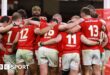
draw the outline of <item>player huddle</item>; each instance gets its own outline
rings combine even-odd
[[[106,23],[102,20],[98,18],[98,16],[95,11],[95,9],[89,7],[83,7],[80,12],[80,16],[74,16],[66,23],[62,22],[62,18],[60,14],[54,14],[50,22],[47,22],[47,18],[42,16],[40,16],[41,11],[40,7],[36,6],[35,5],[32,9],[32,17],[28,19],[26,17],[26,13],[23,9],[19,10],[12,15],[12,19],[11,19],[6,16],[5,16],[1,18],[0,31],[0,50],[1,48],[0,54],[1,52],[0,58],[0,62],[1,64],[22,65],[29,65],[29,69],[18,69],[20,68],[14,69],[16,70],[12,69],[7,70],[7,74],[10,75],[16,75],[14,74],[21,75],[49,75],[80,75],[101,75],[104,73],[100,72],[104,69],[102,67],[103,63],[101,54],[102,55],[104,51],[103,49],[106,45],[108,43],[108,39],[106,27]]]

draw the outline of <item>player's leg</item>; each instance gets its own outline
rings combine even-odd
[[[105,51],[105,55],[106,59],[105,57],[105,63],[104,61],[105,65],[108,61],[110,57],[110,50],[106,49]]]
[[[30,70],[32,74],[30,75],[37,75],[37,70],[36,72],[37,67],[36,69],[36,64],[32,63],[34,64],[29,65]]]
[[[62,57],[62,75],[69,75],[70,69],[70,64],[71,60],[72,56],[71,58],[70,54],[63,54]]]
[[[83,63],[83,70],[84,68],[83,72],[84,70],[84,75],[91,75],[90,70],[91,72],[91,68],[92,62],[91,64],[92,60],[92,50],[82,50],[82,55],[83,59],[82,57],[83,61],[82,59]]]
[[[40,75],[48,75],[48,64],[46,62],[45,64],[41,64],[39,65],[40,71]]]
[[[62,59],[63,58],[59,57],[59,62],[57,63],[59,63],[58,67],[58,71],[59,71],[58,75],[61,75],[62,74],[61,70],[62,66],[61,68],[62,60]]]
[[[101,75],[100,65],[95,65],[94,63],[93,68],[93,75]]]
[[[8,64],[10,66],[15,66],[16,64],[16,59],[15,54],[11,55],[4,55],[4,60],[5,64]],[[9,68],[11,69],[7,70],[8,74],[9,75],[15,75],[16,69],[14,68]]]
[[[2,69],[5,67],[3,67],[4,63],[4,58],[3,60],[4,56],[4,53],[6,53],[2,50],[0,50],[0,75],[7,75],[8,73],[7,74],[7,70]]]
[[[70,63],[70,71],[69,75],[78,75],[80,63],[80,57],[78,53],[72,53],[71,57],[73,57]]]
[[[100,68],[101,70],[100,63],[101,63],[100,52],[99,50],[94,50],[93,55],[93,62],[92,60],[93,67],[93,74],[96,75],[101,75],[101,71]]]
[[[29,50],[23,50],[25,51],[23,55],[22,56],[25,61],[27,67],[28,66],[29,67],[31,74],[32,75],[37,75],[37,70],[36,72],[37,69],[36,64],[34,60],[33,53],[33,51]]]
[[[40,74],[38,62],[37,56],[38,52],[38,48],[36,51],[35,49],[34,59],[35,57],[35,62],[37,69],[37,74],[39,75]]]
[[[50,75],[58,75],[59,71],[58,73],[58,67],[49,67],[49,71]]]
[[[38,50],[37,55],[36,54],[38,61],[40,71],[40,75],[48,75],[48,61],[45,55],[46,52],[47,54],[46,49],[48,49],[44,47],[40,47]]]
[[[57,75],[58,73],[58,51],[54,49],[48,48],[47,49],[46,53],[47,51],[46,56],[47,57],[49,64],[49,66],[50,70],[49,68],[50,74],[51,75]]]
[[[3,67],[4,63],[3,58],[0,54],[0,75],[8,75],[7,70],[4,70]]]
[[[20,49],[18,49],[16,55],[16,62],[17,66],[24,65],[24,58],[23,60],[22,55],[23,51]],[[22,69],[17,68],[17,75],[24,75],[25,73],[25,69],[22,68]]]
[[[84,66],[84,72],[85,70],[84,75],[91,75],[90,70],[91,72],[91,65],[87,65],[89,66]]]
[[[101,65],[100,63],[101,71],[101,75],[104,75],[104,70],[105,62],[104,64],[105,60],[105,52],[106,51],[102,52],[100,56],[101,56]]]
[[[22,68],[22,69],[17,68],[17,75],[24,75],[25,73],[25,69]],[[24,64],[24,63],[18,63],[17,66],[25,65]]]

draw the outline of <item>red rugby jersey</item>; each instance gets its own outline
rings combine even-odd
[[[80,46],[81,42],[80,37],[81,33],[79,32],[73,33],[75,34],[70,34],[66,32],[62,32],[61,35],[62,33],[62,42],[61,40],[62,52],[63,54],[68,53],[79,53],[80,51]]]
[[[32,50],[33,52],[34,48],[34,44],[36,36],[35,32],[34,34],[34,29],[37,28],[35,25],[26,25],[21,28],[18,42],[18,49],[23,49]]]
[[[15,40],[16,36],[20,29],[20,27],[18,26],[13,26],[8,32],[4,33],[3,34],[2,42],[4,46],[6,49],[5,55],[6,54],[14,54],[13,50],[12,52],[9,52],[9,49],[12,49],[13,41]]]
[[[84,36],[85,34],[85,38],[86,37],[89,39],[94,41],[95,40],[99,40],[100,38],[100,33],[102,28],[102,24],[99,19],[93,18],[87,18],[89,19],[85,19],[85,21],[84,21],[80,24],[81,26],[81,31]],[[82,49],[99,49],[99,45],[91,46],[87,46],[89,45],[82,44]]]
[[[47,41],[53,38],[57,37],[57,36],[59,33],[58,26],[60,25],[55,25],[55,26],[42,36],[40,37],[40,41],[43,42]],[[55,44],[47,45],[44,47],[50,48],[57,49],[57,45],[58,47],[57,43]],[[46,25],[40,27],[41,29],[46,27]]]

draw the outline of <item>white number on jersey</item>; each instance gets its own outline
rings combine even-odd
[[[9,31],[8,34],[8,38],[7,43],[10,43],[11,38],[12,34],[12,31]]]
[[[76,44],[76,34],[70,35],[72,34],[68,34],[66,37],[68,40],[68,45],[72,45]]]
[[[27,36],[29,29],[27,28],[23,29],[22,29],[20,33],[21,34],[20,39],[27,39],[29,37]]]
[[[52,38],[50,37],[54,35],[54,30],[50,30],[46,33],[45,33],[44,37],[47,38]]]
[[[98,35],[98,26],[96,25],[90,25],[89,27],[90,33],[92,37],[97,37]]]

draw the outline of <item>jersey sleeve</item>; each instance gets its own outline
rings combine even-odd
[[[41,19],[40,22],[40,29],[42,29],[46,27],[47,27],[47,22],[46,21]]]

